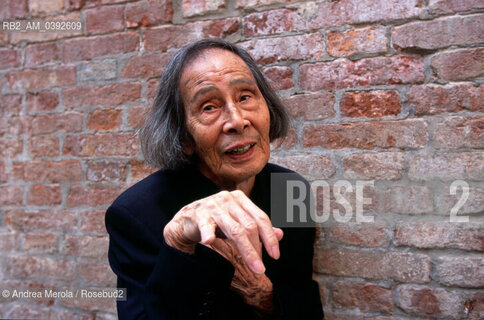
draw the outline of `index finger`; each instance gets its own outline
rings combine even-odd
[[[272,226],[272,224],[267,214],[258,207],[241,191],[236,190],[232,192],[235,196],[234,197],[241,207],[244,210],[253,217],[258,226],[259,234],[266,249],[270,256],[277,260],[280,257],[279,242],[278,238]]]

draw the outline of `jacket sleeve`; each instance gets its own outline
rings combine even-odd
[[[215,293],[229,289],[234,270],[230,263],[217,253],[202,245],[197,245],[194,254],[188,254],[168,246],[160,235],[156,235],[132,215],[129,210],[121,206],[112,205],[106,212],[106,227],[110,236],[109,253],[109,261],[113,270],[118,277],[118,288],[127,288],[127,300],[118,302],[118,319],[192,319],[203,318],[210,309],[210,304],[213,303]]]
[[[312,279],[313,265],[313,252],[315,228],[288,228],[284,230],[285,235],[282,241],[286,242],[284,255],[281,251],[281,257],[279,263],[281,263],[281,271],[277,277],[273,280],[274,292],[274,301],[277,307],[278,311],[276,319],[281,320],[300,319],[317,320],[321,320],[324,316],[320,297],[318,284]]]

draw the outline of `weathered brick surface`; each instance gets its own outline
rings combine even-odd
[[[136,82],[125,82],[104,86],[97,86],[81,87],[66,89],[62,91],[62,95],[65,105],[72,108],[93,105],[118,105],[139,99],[141,92],[141,85]]]
[[[153,28],[146,31],[144,35],[144,46],[146,50],[153,51],[158,50],[165,51],[170,48],[178,48],[193,41],[200,39],[200,34],[204,37],[211,37],[224,38],[238,31],[239,29],[239,19],[235,18],[228,18],[228,19],[208,21],[195,22],[184,25],[169,25]]]
[[[393,31],[392,37],[393,45],[397,48],[403,48],[434,49],[456,45],[473,44],[482,43],[484,40],[484,14],[473,15],[461,17],[451,17],[422,22],[415,22],[396,27]]]
[[[57,43],[53,42],[49,43],[45,43],[33,44],[27,46],[25,50],[25,67],[31,67],[51,62],[58,60],[59,56],[59,47]]]
[[[296,60],[317,59],[321,58],[324,52],[325,45],[320,34],[315,33],[307,35],[278,38],[259,39],[241,43],[241,46],[248,50],[257,63],[266,64],[290,60]]]
[[[344,177],[350,179],[361,179],[392,180],[396,180],[402,177],[405,165],[404,162],[404,157],[402,153],[384,152],[386,153],[364,154],[353,154],[344,158],[343,163],[345,171]]]
[[[74,39],[64,41],[62,45],[62,59],[64,62],[82,60],[88,60],[100,56],[130,52],[135,51],[139,49],[139,34],[128,32],[126,33],[122,33],[116,34]]]
[[[300,85],[301,89],[312,91],[325,90],[329,90],[341,88],[378,85],[383,84],[420,83],[424,80],[423,60],[413,57],[379,57],[359,60],[354,62],[346,60],[337,60],[332,62],[328,62],[311,64],[304,64],[300,66]]]
[[[294,11],[286,9],[278,9],[276,10],[266,11],[258,13],[250,14],[243,18],[243,28],[245,36],[255,36],[275,34],[291,31],[294,27]]]
[[[328,52],[331,56],[338,57],[348,57],[356,55],[382,53],[387,52],[388,40],[385,34],[386,32],[385,27],[368,27],[370,28],[354,29],[344,32],[332,32],[328,34]]]
[[[429,115],[447,112],[474,111],[482,112],[484,109],[484,86],[474,86],[470,84],[460,84],[438,85],[430,84],[432,85],[427,85],[413,86],[407,94],[408,100],[411,103],[415,104],[416,114],[419,115]]]
[[[372,283],[348,283],[343,281],[339,281],[333,284],[333,302],[336,308],[356,308],[363,312],[372,312],[379,311],[388,314],[392,314],[394,310],[392,299],[392,290],[384,288]]]
[[[332,186],[339,180],[374,182],[374,187],[365,187],[363,196],[372,202],[363,206],[364,214],[375,218],[375,223],[357,223],[354,214],[349,223],[335,223],[335,210],[348,212],[336,199],[336,190],[316,189],[318,213],[329,203],[332,218],[318,228],[315,244],[314,277],[318,284],[327,319],[362,319],[395,320],[422,319],[482,319],[484,314],[482,213],[484,209],[483,81],[484,5],[481,0],[345,0],[331,1],[293,0],[46,0],[6,0],[0,7],[0,20],[37,19],[83,21],[83,30],[65,32],[0,32],[0,288],[115,287],[116,278],[107,261],[108,237],[104,221],[105,209],[124,189],[159,169],[144,163],[136,134],[156,95],[160,76],[177,49],[200,38],[222,38],[248,49],[271,85],[278,91],[292,118],[288,136],[271,142],[271,161],[293,169],[311,181],[324,180]],[[16,301],[9,299],[0,301],[0,318],[116,320],[115,302],[57,299]],[[461,187],[452,195],[449,187],[456,179],[469,183],[469,197],[457,212],[459,216],[469,216],[469,223],[450,223],[449,214],[463,193]],[[344,190],[343,195],[355,213],[355,191]]]
[[[385,116],[397,116],[401,110],[401,106],[398,93],[394,91],[364,91],[360,92],[348,92],[344,94],[340,103],[341,116],[350,117],[360,117],[377,118]]]
[[[395,229],[394,244],[401,246],[411,246],[419,248],[456,248],[466,250],[484,251],[484,239],[482,235],[484,231],[484,224],[479,224],[465,225],[446,222],[399,222]]]
[[[432,68],[435,73],[437,78],[448,81],[456,81],[471,80],[475,78],[480,77],[484,74],[484,48],[475,48],[473,49],[463,49],[452,51],[448,51],[436,54],[432,59],[431,64]]]
[[[104,7],[87,10],[85,11],[86,31],[93,34],[98,33],[104,33],[108,32],[119,31],[123,29],[125,24],[124,21],[124,6],[107,6],[109,7]]]
[[[316,249],[315,254],[314,267],[316,272],[331,275],[353,277],[360,277],[368,279],[392,279],[403,282],[425,283],[430,281],[430,258],[422,254],[377,251],[373,252],[367,251],[359,251],[347,249]]]
[[[404,149],[411,148],[421,148],[425,146],[428,140],[426,123],[420,120],[407,120],[403,121],[368,122],[360,123],[352,123],[313,125],[308,125],[303,128],[304,130],[302,142],[304,147],[321,147],[331,149],[351,148],[372,149],[376,147],[383,148],[400,148]]]
[[[146,0],[138,2],[128,3],[126,6],[126,27],[132,27],[149,26],[171,21],[173,17],[173,13],[172,2],[167,0],[163,0],[159,1],[155,0]]]

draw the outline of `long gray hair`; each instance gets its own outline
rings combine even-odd
[[[263,96],[268,106],[270,115],[270,141],[286,136],[289,126],[289,117],[280,99],[267,82],[255,62],[245,50],[231,43],[217,39],[203,39],[181,48],[171,59],[167,65],[161,77],[155,100],[145,122],[140,131],[141,148],[146,161],[153,166],[166,169],[177,169],[190,162],[192,158],[184,153],[182,145],[191,139],[185,124],[185,111],[179,87],[179,81],[184,68],[204,50],[212,48],[219,48],[228,50],[239,56],[246,64],[252,73]]]

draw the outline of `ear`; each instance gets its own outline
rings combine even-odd
[[[181,144],[182,146],[183,153],[189,156],[192,156],[195,152],[195,143],[192,138],[191,136],[187,136],[183,141]]]

